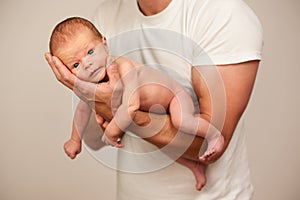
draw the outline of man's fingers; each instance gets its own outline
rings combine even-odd
[[[58,80],[66,86],[71,89],[73,89],[74,83],[76,79],[76,78],[64,64],[56,57],[47,52],[46,54],[45,52],[45,57],[53,72]]]
[[[60,59],[54,56],[52,56],[49,52],[45,53],[45,57],[53,72],[58,80],[66,86],[74,91],[75,94],[82,100],[90,104],[94,104],[94,100],[96,88],[97,85],[92,83],[83,81],[79,79],[73,74],[70,71],[60,60]]]
[[[51,54],[47,52],[45,55],[45,57],[52,70],[55,75],[56,79],[58,80],[66,86],[71,89],[73,88],[73,85],[68,83],[69,82],[65,82],[63,76],[58,67],[60,67],[60,68],[62,67],[55,64],[58,63],[63,65],[60,61],[61,60],[57,59],[55,59]],[[64,68],[66,68],[65,65]],[[58,60],[59,60],[58,62],[57,60]]]
[[[88,103],[94,103],[94,98],[97,85],[97,84],[92,83],[81,80],[71,73],[69,69],[56,57],[48,53],[46,53],[45,56],[55,75],[58,80],[73,91],[80,99]]]
[[[124,147],[123,144],[122,144],[119,142],[113,142],[112,146],[113,145],[115,147],[119,148],[123,148]]]
[[[103,125],[101,125],[105,128],[107,128],[107,127],[109,123],[108,121],[104,121]]]
[[[122,92],[123,88],[122,84],[120,80],[121,79],[120,76],[117,65],[114,63],[113,63],[107,68],[107,72],[109,79],[109,85],[111,89],[110,97],[111,101],[110,107],[113,113],[114,113],[119,106],[120,106],[122,99]]]
[[[46,53],[45,54],[45,58],[52,70],[57,79],[59,79],[58,76],[60,76],[60,75],[57,69],[56,68],[54,63],[52,59],[52,55],[48,52]]]
[[[103,117],[97,114],[95,114],[95,116],[96,120],[99,125],[103,125],[103,124],[105,121]]]
[[[48,52],[47,51],[44,55],[46,60],[51,67],[52,67],[52,63],[53,63],[52,59],[52,55]]]
[[[107,144],[105,145],[110,145],[109,141],[106,136],[107,135],[103,134],[102,139],[101,139],[103,143]]]
[[[61,60],[54,56],[53,55],[52,59],[54,63],[55,67],[60,75],[59,80],[61,82],[66,86],[71,89],[73,89],[73,87],[77,78],[73,75],[70,71],[61,61]]]
[[[89,104],[94,104],[96,88],[97,88],[97,84],[92,83],[80,80],[81,79],[76,79],[73,90],[76,95],[82,100]],[[89,105],[91,106],[95,107],[93,105]]]
[[[118,69],[116,64],[114,63],[113,63],[107,67],[107,74],[109,78],[110,85],[114,86],[120,79],[120,77]]]

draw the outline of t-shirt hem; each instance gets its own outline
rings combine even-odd
[[[253,52],[255,53],[247,54],[234,55],[218,56],[210,56],[208,60],[207,58],[206,61],[201,60],[199,61],[195,61],[193,62],[193,66],[208,65],[222,65],[237,64],[249,61],[260,60],[262,59],[262,53],[258,52]]]

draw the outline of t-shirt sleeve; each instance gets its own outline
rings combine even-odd
[[[244,62],[252,60],[261,60],[263,41],[263,33],[261,25],[257,17],[249,7],[241,0],[229,0],[225,1],[219,0],[211,0],[205,5],[201,7],[195,15],[197,16],[192,20],[193,26],[191,36],[197,45],[194,49],[193,54],[193,59],[192,64],[194,65],[209,65],[207,64],[220,65],[231,64]]]

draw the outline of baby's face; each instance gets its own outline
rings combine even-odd
[[[106,71],[106,67],[108,56],[108,49],[106,45],[102,41],[95,39],[92,33],[88,30],[80,31],[80,35],[76,36],[76,38],[72,39],[69,43],[63,47],[62,53],[58,56],[62,61],[70,70],[74,74],[79,78],[86,81],[96,83],[100,81],[105,77]]]

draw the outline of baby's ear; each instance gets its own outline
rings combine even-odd
[[[103,44],[106,45],[107,45],[107,41],[105,36],[103,36],[102,39]]]
[[[102,43],[104,47],[107,54],[109,54],[109,49],[107,43],[106,37],[104,35],[102,38]]]

